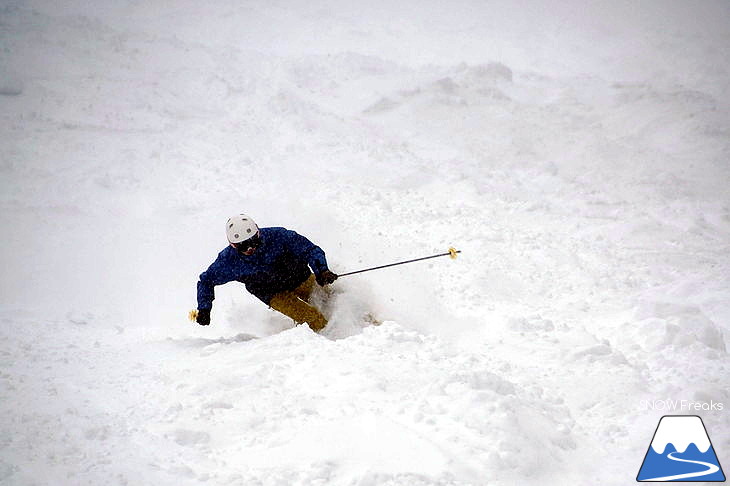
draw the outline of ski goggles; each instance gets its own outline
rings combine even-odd
[[[250,254],[254,251],[260,246],[261,242],[261,237],[259,231],[254,236],[248,239],[241,242],[231,244],[239,253]]]

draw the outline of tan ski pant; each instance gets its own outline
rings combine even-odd
[[[307,280],[294,290],[282,292],[275,295],[270,302],[270,307],[291,318],[298,324],[306,322],[312,330],[318,331],[326,327],[327,321],[320,311],[308,302],[313,290],[316,281],[313,273]]]

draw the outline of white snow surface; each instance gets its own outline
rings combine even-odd
[[[632,485],[659,418],[666,413],[702,415],[721,463],[730,463],[730,114],[730,2],[719,1],[488,1],[271,1],[3,0],[0,4],[0,216],[3,233],[0,318],[0,485],[156,484],[161,485]],[[243,210],[264,226],[285,226],[306,235],[325,250],[332,270],[339,273],[460,248],[458,260],[438,259],[338,279],[329,327],[319,335],[271,311],[235,283],[219,287],[209,328],[187,322],[198,276],[225,245],[224,221]],[[657,400],[723,404],[724,408],[669,410],[645,406]],[[385,322],[368,327],[367,312]]]

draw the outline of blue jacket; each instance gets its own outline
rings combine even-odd
[[[312,271],[318,275],[328,268],[324,251],[304,237],[293,231],[280,227],[260,228],[261,244],[253,254],[248,256],[239,254],[237,250],[229,246],[220,252],[217,258],[206,271],[201,274],[197,286],[198,310],[211,309],[214,298],[214,287],[236,280],[243,283],[248,291],[268,305],[272,297],[279,292],[295,289],[311,275]]]

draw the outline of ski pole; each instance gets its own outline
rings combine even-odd
[[[395,266],[418,261],[440,257],[445,256],[449,256],[453,259],[456,259],[458,253],[461,253],[461,251],[451,247],[447,253],[438,254],[425,257],[408,260],[374,267],[350,272],[337,275],[340,277],[356,274],[379,269]]]

